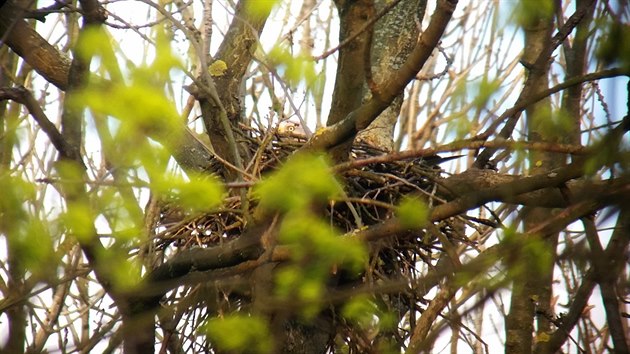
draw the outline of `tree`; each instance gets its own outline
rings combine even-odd
[[[604,1],[502,3],[410,0],[262,1],[140,2],[147,18],[99,1],[60,2],[39,8],[29,1],[7,0],[1,5],[0,146],[0,236],[3,242],[0,310],[4,353],[33,352],[57,349],[67,352],[283,352],[287,353],[364,352],[432,352],[449,345],[451,351],[529,353],[629,351],[627,257],[630,232],[627,132],[630,128],[628,89],[624,108],[617,101],[630,73],[628,6]],[[278,132],[278,122],[289,120],[301,125],[307,135]],[[338,23],[339,41],[332,38]]]

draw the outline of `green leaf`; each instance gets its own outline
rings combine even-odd
[[[143,78],[143,82],[148,83],[155,82],[157,75],[159,80],[157,84],[162,87],[170,82],[169,74],[172,69],[183,69],[185,66],[180,58],[177,57],[173,51],[171,45],[171,38],[168,33],[166,28],[167,24],[163,22],[162,26],[158,26],[156,37],[156,53],[154,61],[151,63],[143,73],[147,73],[150,75]]]
[[[78,202],[68,202],[68,211],[61,216],[61,220],[64,226],[70,230],[73,236],[77,237],[81,242],[87,242],[96,236],[94,235],[95,229],[94,224],[95,216],[92,212],[91,208],[88,206]]]
[[[14,232],[10,233],[11,241],[11,251],[16,259],[20,259],[20,265],[36,276],[45,276],[56,277],[56,266],[59,260],[55,253],[52,238],[49,231],[43,221],[30,217],[21,221],[14,221]]]
[[[285,299],[289,297],[295,292],[296,286],[303,278],[303,271],[299,267],[293,266],[285,266],[277,270],[275,278],[276,286],[276,294],[281,298]]]
[[[103,27],[95,27],[91,26],[80,32],[75,50],[75,54],[87,62],[91,58],[96,57],[100,59],[100,65],[105,68],[106,71],[114,82],[118,82],[122,81],[123,77],[114,51],[113,40]]]
[[[173,103],[166,98],[161,88],[153,85],[142,83],[133,83],[132,85],[114,84],[104,87],[93,86],[71,95],[69,104],[75,107],[87,107],[99,114],[119,118],[122,124],[120,131],[123,135],[156,137],[158,140],[179,131],[180,125],[179,116]]]
[[[325,202],[336,196],[340,195],[342,190],[340,185],[330,171],[328,162],[323,156],[303,154],[299,154],[290,159],[282,168],[274,173],[255,188],[254,192],[260,199],[260,207],[273,211],[287,211],[308,208],[310,203],[317,202]]]
[[[293,245],[293,257],[298,260],[304,257],[309,257],[311,266],[320,266],[326,271],[333,265],[347,266],[352,269],[362,266],[366,256],[364,245],[354,239],[341,237],[340,233],[323,220],[308,213],[293,212],[287,214],[280,228],[279,235],[279,240],[285,244]],[[313,255],[317,257],[312,258]]]
[[[291,246],[292,263],[278,270],[276,277],[276,292],[279,298],[283,299],[296,298],[306,303],[301,309],[301,315],[310,318],[317,314],[323,305],[319,299],[333,270],[347,269],[357,272],[364,264],[367,258],[367,252],[363,244],[353,239],[343,237],[332,227],[321,219],[308,212],[302,212],[294,211],[286,215],[280,228],[278,241]]]
[[[258,19],[263,19],[268,17],[273,7],[280,1],[276,0],[256,0],[254,1],[246,1],[244,6],[247,6],[248,13],[252,16]]]
[[[367,329],[373,326],[375,317],[379,312],[373,302],[366,296],[358,296],[353,298],[352,298],[343,306],[342,313],[343,317],[357,324],[361,328]]]
[[[537,133],[546,141],[560,141],[566,137],[570,133],[573,128],[573,121],[572,117],[562,110],[558,110],[552,111],[550,105],[539,105],[535,111],[535,113],[528,122],[530,125],[530,130]]]
[[[10,231],[14,226],[14,221],[23,220],[27,216],[23,208],[23,204],[25,200],[35,199],[35,190],[33,186],[19,178],[14,177],[8,174],[0,173],[0,190],[2,190],[2,196],[0,199],[0,230]]]
[[[102,249],[103,251],[98,257],[100,264],[106,264],[107,268],[105,271],[109,272],[109,275],[112,280],[112,285],[118,290],[127,292],[136,288],[141,282],[141,271],[142,267],[140,259],[136,258],[132,259],[128,259],[128,244],[119,242],[107,249]]]
[[[129,82],[125,82],[119,68],[111,41],[105,31],[94,29],[84,31],[77,45],[76,52],[85,58],[98,57],[101,68],[105,68],[103,75],[109,74],[113,79],[108,83],[100,82],[95,77],[87,87],[68,96],[68,104],[77,109],[89,108],[98,116],[106,116],[118,118],[121,123],[114,143],[132,143],[131,147],[125,145],[126,153],[134,152],[136,142],[147,136],[160,141],[168,138],[175,141],[182,132],[182,127],[178,112],[173,102],[166,95],[166,87],[170,82],[169,74],[172,69],[182,68],[184,64],[174,55],[164,30],[157,29],[157,34],[155,59],[149,64],[138,67],[129,64],[128,73]]]
[[[310,248],[314,242],[317,242],[322,239],[338,238],[338,233],[325,222],[309,213],[301,213],[295,210],[293,213],[289,213],[284,219],[280,229],[280,241],[290,244],[301,244],[308,242]]]
[[[322,298],[324,290],[324,285],[321,279],[313,278],[306,278],[299,287],[298,291],[300,299],[304,300],[308,302],[314,302]]]
[[[526,0],[520,0],[515,11],[517,21],[521,26],[530,27],[546,18],[553,16],[554,6],[554,1]]]
[[[314,89],[321,85],[317,82],[318,76],[315,67],[315,63],[311,56],[307,53],[301,53],[294,57],[285,46],[275,45],[268,54],[267,58],[269,65],[276,67],[280,73],[284,72],[284,77],[292,87],[296,87],[299,83],[304,82],[308,89]]]
[[[426,204],[418,198],[413,196],[406,196],[397,207],[396,214],[399,218],[402,225],[407,228],[413,228],[415,229],[424,227],[428,223],[429,210]]]
[[[597,47],[596,54],[599,59],[603,61],[605,65],[618,65],[626,70],[630,69],[630,27],[629,25],[616,21],[608,24],[605,33],[601,36],[597,42]]]
[[[167,200],[173,200],[180,206],[185,208],[193,212],[211,211],[221,204],[225,192],[222,185],[213,177],[199,174],[189,173],[187,182],[182,176],[171,176],[160,174],[156,174],[152,179],[152,190],[157,193]]]
[[[119,187],[111,186],[102,186],[97,191],[97,195],[91,200],[94,206],[94,210],[97,210],[105,217],[113,235],[119,240],[128,241],[136,241],[141,234],[139,225],[143,225],[144,215],[139,211],[138,201],[134,198],[128,197],[126,198],[121,195]]]
[[[487,104],[490,99],[496,92],[500,87],[501,83],[499,80],[495,80],[489,81],[486,75],[478,85],[478,93],[473,102],[474,105],[479,109],[485,108]]]
[[[271,353],[273,346],[272,337],[265,320],[256,316],[249,316],[241,314],[235,314],[220,318],[212,318],[199,328],[198,332],[208,337],[218,350],[223,351],[243,352],[252,353]]]
[[[300,314],[306,318],[313,318],[320,310],[324,304],[320,300],[325,290],[325,285],[328,278],[330,267],[321,267],[309,265],[305,267],[298,264],[293,264],[284,266],[277,271],[275,277],[275,293],[278,299],[282,301],[286,301],[290,299],[301,301]]]
[[[504,237],[501,243],[501,247],[503,247],[502,258],[507,267],[511,279],[521,279],[524,277],[528,277],[532,274],[541,274],[547,271],[553,259],[554,250],[549,249],[549,244],[537,235],[519,233],[512,227],[504,230]]]

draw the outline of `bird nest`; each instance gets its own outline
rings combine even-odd
[[[343,233],[347,233],[384,221],[392,216],[396,206],[405,195],[413,194],[425,200],[429,207],[443,202],[444,198],[437,193],[440,178],[443,172],[438,165],[439,159],[417,158],[374,163],[346,170],[338,175],[338,179],[343,183],[345,191],[344,197],[329,204],[322,216]],[[174,247],[180,249],[195,247],[213,247],[235,238],[242,234],[246,224],[243,214],[243,205],[240,195],[246,195],[236,192],[226,198],[221,208],[209,213],[187,214],[173,202],[163,204],[160,209],[159,218],[155,226],[158,248]],[[429,235],[424,231],[416,230],[384,241],[372,248],[376,262],[372,262],[375,271],[389,277],[397,273],[413,272],[418,261],[429,264],[435,259],[434,255],[442,247],[436,235]],[[252,175],[261,176],[278,168],[291,154],[302,146],[306,141],[303,137],[263,133],[253,130],[239,141],[249,151],[248,172]],[[352,148],[352,158],[357,160],[387,154],[383,151],[360,143]],[[447,220],[435,225],[437,230],[452,238],[455,234],[453,220]],[[250,209],[256,208],[256,200],[248,200],[247,204]],[[252,185],[245,185],[241,188],[248,188]]]

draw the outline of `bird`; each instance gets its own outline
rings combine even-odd
[[[278,130],[278,135],[285,136],[293,138],[307,138],[308,134],[306,130],[299,121],[291,120],[284,120],[279,123]]]

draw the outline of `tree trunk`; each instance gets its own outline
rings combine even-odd
[[[372,38],[371,55],[371,68],[373,85],[377,88],[379,84],[387,80],[387,73],[397,70],[401,67],[414,47],[419,35],[419,26],[426,10],[426,0],[403,0],[375,24]],[[403,101],[404,94],[400,94],[388,108],[384,111],[364,130],[359,133],[356,140],[378,148],[385,151],[390,151],[394,150],[393,135]],[[365,100],[371,98],[370,83],[366,83],[363,88],[363,96]],[[390,1],[376,0],[375,5],[378,14]]]
[[[532,334],[534,330],[533,321],[538,311],[548,311],[554,262],[541,267],[540,261],[523,252],[523,256],[514,267],[523,269],[515,275],[509,313],[506,320],[506,353],[531,353],[533,342]],[[540,63],[539,56],[545,54],[544,45],[550,41],[553,28],[552,13],[549,13],[546,17],[542,16],[524,25],[525,35],[525,51],[521,60],[526,67],[532,63]],[[551,114],[551,103],[549,99],[545,99],[526,108],[526,113],[529,141],[548,142],[559,141],[556,133],[565,134],[549,129],[552,118]],[[561,166],[563,155],[541,151],[532,151],[529,156],[530,166],[530,176]],[[548,88],[549,83],[548,76],[549,64],[545,61],[544,67],[529,67],[528,79],[533,88],[530,93],[535,94]],[[524,216],[523,224],[525,233],[535,228],[549,218],[550,209],[542,208],[525,208],[523,212]],[[539,250],[551,259],[555,253],[558,234],[546,238],[546,250]],[[547,322],[538,330],[545,331],[548,326]]]

